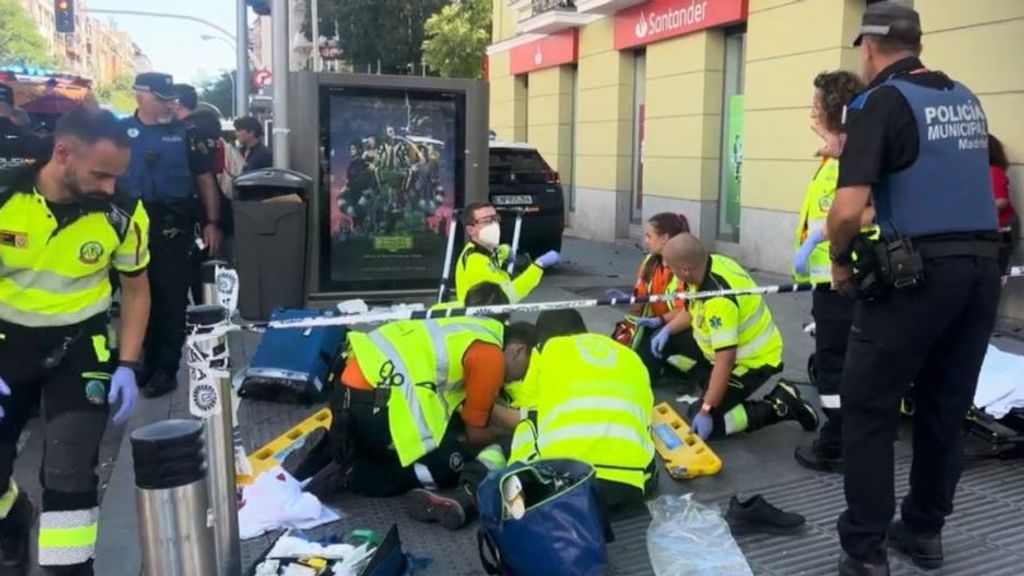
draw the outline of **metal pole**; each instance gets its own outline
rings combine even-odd
[[[507,272],[510,276],[514,271],[516,259],[518,255],[518,251],[521,235],[523,216],[523,209],[517,210],[511,249],[509,257],[509,261],[507,267]]]
[[[272,49],[273,95],[272,110],[274,123],[272,144],[273,162],[275,168],[287,169],[290,163],[289,150],[288,92],[289,60],[288,20],[289,16],[288,0],[273,0],[272,9]]]
[[[318,9],[318,0],[310,0],[311,14],[311,30],[313,45],[313,70],[318,73],[322,71],[322,61],[320,53],[320,39]]]
[[[223,333],[211,337],[214,327],[227,321],[227,310],[219,306],[195,306],[188,309],[187,324],[192,337],[188,338],[191,408],[208,412],[204,419],[209,491],[214,532],[214,544],[218,576],[241,576],[241,558],[238,528],[237,493],[234,458],[233,417],[232,391],[229,373],[226,366],[217,369],[210,361],[227,355],[227,336]]]
[[[249,85],[248,38],[248,24],[246,0],[236,0],[236,40],[235,44],[236,58],[235,93],[235,105],[236,117],[248,116]]]
[[[439,288],[437,304],[443,303],[447,296],[450,282],[451,270],[451,264],[453,253],[457,221],[456,214],[458,213],[453,211],[448,228],[448,235],[445,260],[443,267],[443,274]]]

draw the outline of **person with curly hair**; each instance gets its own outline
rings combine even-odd
[[[844,143],[843,120],[845,105],[865,87],[854,73],[841,70],[821,73],[814,80],[814,93],[811,110],[811,130],[824,142],[816,154],[821,160],[817,171],[808,187],[800,214],[794,241],[794,278],[796,282],[826,283],[831,281],[831,262],[829,256],[829,244],[825,231],[827,216],[834,198],[839,170],[839,157]],[[812,444],[798,446],[795,451],[795,459],[806,468],[822,471],[840,471],[842,466],[842,442],[839,386],[845,359],[845,352],[853,314],[854,301],[836,292],[814,291],[813,296],[812,315],[816,324],[815,352],[809,365],[810,380],[818,389],[825,420],[818,437]]]

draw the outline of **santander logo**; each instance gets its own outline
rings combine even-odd
[[[641,9],[639,17],[634,29],[635,35],[637,39],[642,39],[646,37],[648,30],[648,25],[646,16],[645,12]]]
[[[543,54],[539,45],[538,45],[535,52],[534,57],[534,64],[539,67],[543,62]]]

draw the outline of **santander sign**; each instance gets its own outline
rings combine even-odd
[[[643,4],[619,13],[615,17],[615,29],[614,40],[616,49],[622,50],[705,29],[743,21],[747,18],[748,0],[651,0]]]

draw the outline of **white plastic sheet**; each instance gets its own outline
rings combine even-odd
[[[683,496],[662,496],[648,503],[653,519],[647,534],[647,543],[653,569],[657,576],[754,576],[742,552],[736,543],[727,524],[717,509],[699,503],[688,494]]]

